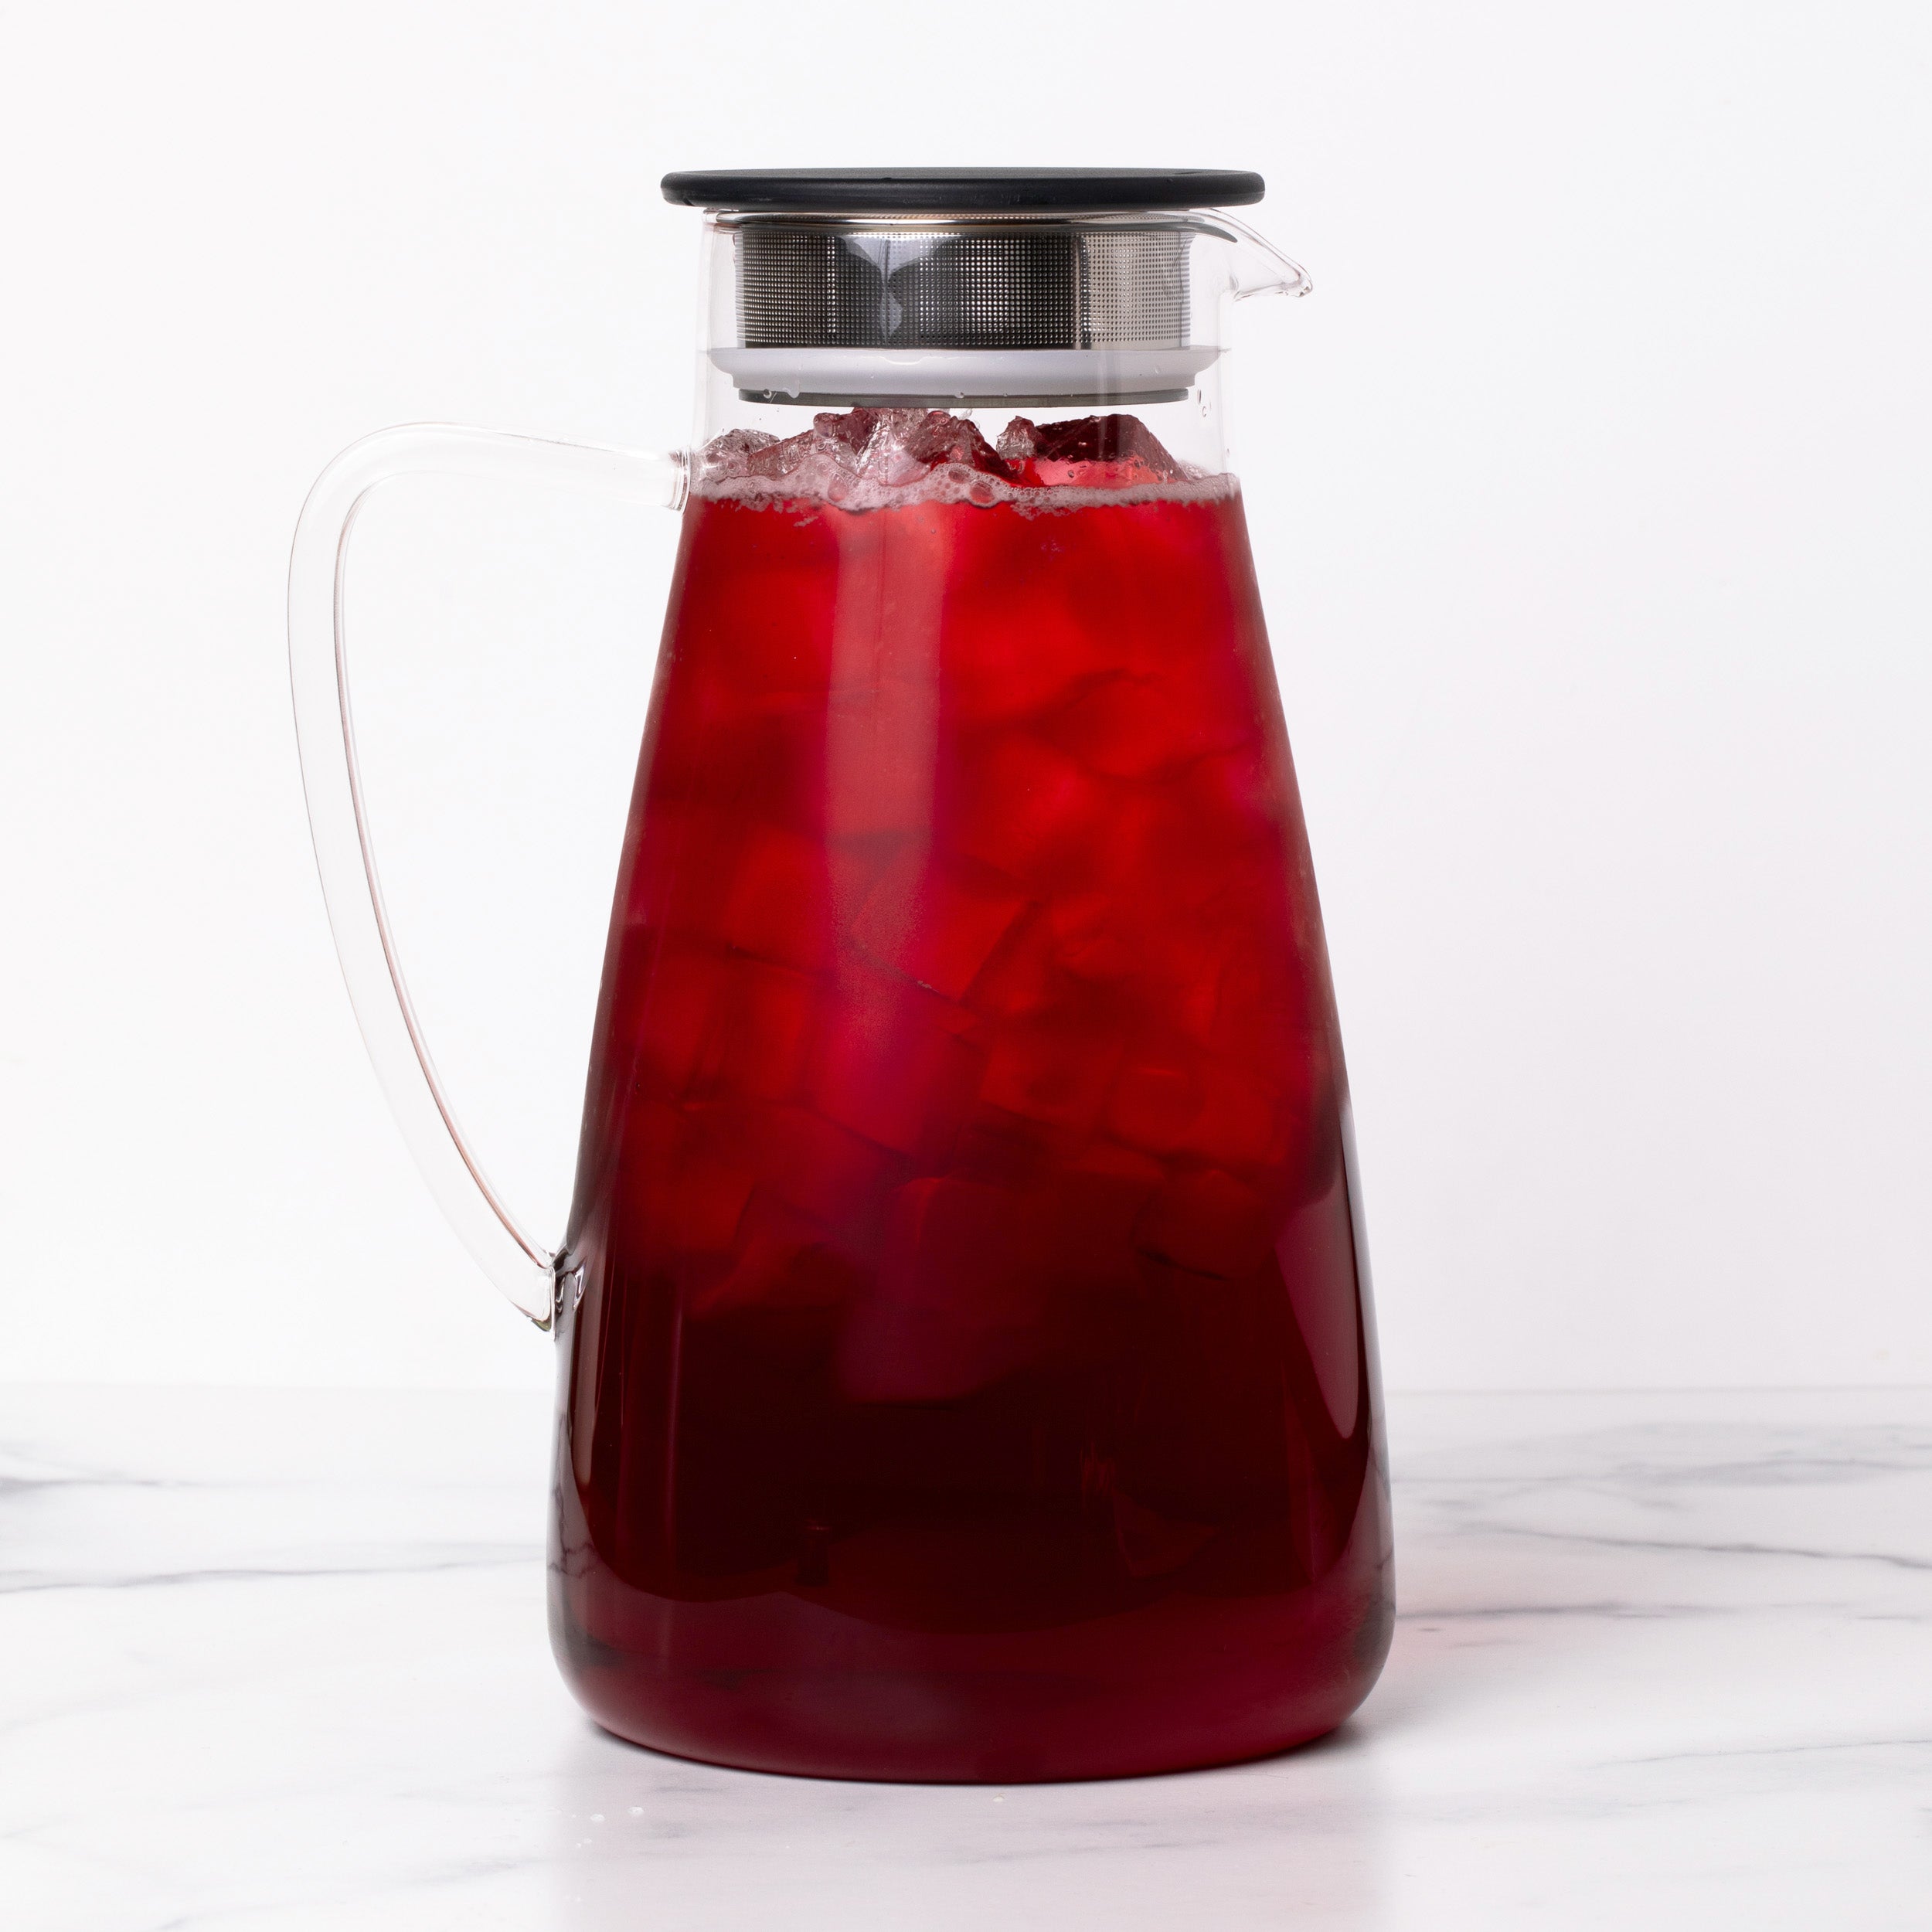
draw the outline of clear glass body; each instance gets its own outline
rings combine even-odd
[[[1307,286],[1298,268],[1216,214],[838,222],[835,245],[709,223],[697,446],[687,459],[416,425],[366,438],[322,473],[298,523],[288,589],[291,686],[317,862],[350,997],[403,1138],[456,1230],[499,1288],[560,1345],[550,1609],[557,1656],[585,1706],[614,1732],[671,1752],[769,1770],[868,1777],[1011,1781],[1170,1770],[1278,1750],[1338,1723],[1372,1683],[1392,1624],[1387,1506],[1367,1274],[1342,1059],[1312,876],[1226,437],[1222,382],[1233,301]],[[684,510],[685,528],[616,896],[567,1240],[553,1252],[512,1216],[460,1128],[407,993],[359,778],[343,595],[359,509],[386,479],[420,472],[505,474]],[[762,260],[764,298],[810,325],[790,334],[736,290]],[[831,294],[787,266],[794,247],[846,277]],[[1029,262],[1004,285],[956,265]],[[1027,348],[986,347],[1022,309]]]
[[[821,408],[743,395],[729,222],[711,224],[699,433],[679,559],[616,897],[556,1308],[560,1362],[550,1609],[561,1667],[600,1723],[660,1750],[763,1770],[876,1778],[1010,1780],[1125,1774],[1252,1757],[1329,1730],[1366,1695],[1385,1653],[1393,1615],[1379,1393],[1344,1067],[1315,886],[1221,403],[1229,303],[1292,270],[1216,215],[1194,235],[1189,344],[1206,352],[1177,396],[1117,364],[1070,379],[1016,367],[1007,395],[936,393],[900,369],[896,412],[836,400]]]

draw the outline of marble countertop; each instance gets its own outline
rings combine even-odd
[[[548,1415],[524,1396],[0,1389],[0,1922],[21,1932],[463,1928],[1095,1932],[1247,1928],[1799,1928],[1844,1932],[1932,1925],[1932,1392],[1428,1396],[1391,1400],[1401,1619],[1389,1668],[1363,1711],[1332,1740],[1258,1765],[1115,1784],[974,1788],[842,1784],[733,1773],[657,1757],[609,1739],[580,1716],[551,1668],[544,1634],[540,1550]]]

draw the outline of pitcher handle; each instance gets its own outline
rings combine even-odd
[[[428,1050],[406,982],[386,909],[366,813],[352,719],[342,598],[349,540],[361,505],[379,484],[406,474],[516,477],[604,490],[676,510],[687,492],[685,458],[590,447],[456,427],[412,424],[383,430],[353,444],[329,463],[313,486],[298,520],[290,566],[288,621],[290,664],[299,754],[308,817],[328,917],[353,1010],[380,1084],[413,1158],[452,1227],[492,1281],[535,1324],[547,1329],[555,1313],[555,1255],[525,1230],[492,1185],[461,1128]]]

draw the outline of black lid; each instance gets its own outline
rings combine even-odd
[[[1092,213],[1226,207],[1257,203],[1264,195],[1263,178],[1252,172],[1202,169],[1073,168],[804,168],[681,172],[664,176],[662,189],[668,202],[716,210],[878,213],[1074,209]]]

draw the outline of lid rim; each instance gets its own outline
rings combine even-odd
[[[1108,168],[937,168],[860,169],[801,168],[675,172],[662,177],[662,190],[667,202],[715,212],[794,211],[825,213],[1078,211],[1096,213],[1251,206],[1264,199],[1264,183],[1258,173],[1232,170]]]

